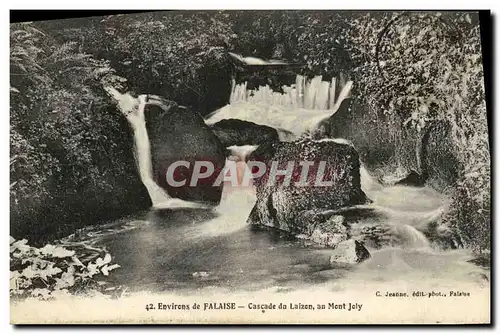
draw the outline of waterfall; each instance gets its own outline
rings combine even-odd
[[[380,183],[376,178],[372,177],[367,169],[361,164],[360,168],[361,186],[366,195],[374,202],[368,205],[371,207],[383,217],[381,221],[391,226],[392,233],[399,236],[402,239],[404,248],[427,250],[431,250],[431,244],[427,238],[421,231],[426,229],[431,223],[439,220],[446,210],[447,202],[442,195],[431,189],[423,188],[417,188],[405,186],[387,186]]]
[[[289,86],[282,86],[283,93],[273,91],[268,85],[258,87],[254,89],[247,89],[248,82],[237,85],[233,83],[230,99],[230,104],[241,102],[246,102],[252,104],[264,104],[283,107],[285,109],[304,109],[309,111],[316,110],[323,110],[336,111],[343,100],[349,96],[352,86],[352,81],[347,82],[340,87],[336,87],[337,80],[334,77],[331,82],[323,81],[321,75],[308,80],[303,75],[297,75],[295,83]],[[338,95],[336,95],[336,88],[341,88]]]
[[[298,74],[295,83],[290,86],[283,86],[283,93],[273,91],[268,85],[258,87],[254,89],[247,89],[247,82],[237,85],[233,81],[229,104],[206,117],[205,122],[209,125],[213,124],[224,119],[238,119],[272,127],[278,130],[281,140],[292,141],[304,133],[316,130],[321,122],[329,118],[338,111],[343,101],[349,98],[353,83],[349,81],[337,88],[335,78],[330,82],[322,81],[322,75],[309,80]],[[338,96],[335,91],[339,91]]]
[[[154,208],[199,208],[204,207],[204,205],[175,198],[170,197],[153,179],[150,143],[146,127],[144,111],[146,103],[145,96],[138,96],[139,103],[138,108],[129,113],[126,116],[133,129],[134,145],[136,161],[140,176],[142,182],[146,188],[150,197]],[[120,110],[126,110],[122,104]]]
[[[233,86],[229,105],[209,115],[204,121],[208,124],[213,124],[223,119],[234,118],[274,127],[280,132],[280,139],[291,140],[318,125],[320,121],[333,115],[338,109],[342,101],[349,97],[352,82],[347,82],[344,86],[336,87],[336,80],[324,83],[319,76],[308,82],[301,76],[297,76],[296,84],[283,89],[284,93],[273,92],[269,87],[260,87],[254,90],[248,90],[246,83]],[[439,218],[442,212],[439,194],[429,194],[427,189],[418,189],[401,186],[387,186],[378,181],[361,163],[360,168],[361,188],[373,202],[367,205],[383,217],[384,222],[391,225],[394,233],[400,235],[406,247],[429,248],[429,241],[421,232],[429,222]],[[111,90],[111,95],[118,96],[119,108],[126,116],[133,130],[136,161],[141,179],[147,190],[155,208],[192,207],[203,207],[203,205],[170,197],[153,179],[150,142],[148,136],[144,111],[146,103],[145,96],[141,95],[136,99],[127,94],[121,94]],[[217,211],[224,216],[228,214],[240,217],[247,215],[255,198],[254,187],[233,186],[225,181],[221,202]],[[257,147],[250,145],[228,147],[232,155],[226,162],[226,167],[235,167],[228,170],[236,171],[239,183],[245,168],[245,157]],[[319,141],[332,141],[343,144],[354,145],[349,141],[341,138],[319,139]],[[425,209],[415,213],[415,208]]]
[[[405,243],[404,246],[408,248],[425,249],[430,249],[430,243],[424,234],[416,229],[416,228],[410,225],[406,224],[393,224],[393,226],[395,233],[401,236]]]

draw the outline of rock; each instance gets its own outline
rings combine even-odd
[[[325,246],[334,248],[339,243],[350,238],[350,226],[342,215],[336,215],[330,211],[314,210],[307,210],[300,213],[297,219],[301,223],[297,226],[300,226],[302,233],[295,236],[300,239],[304,239],[317,245]]]
[[[351,236],[365,245],[370,248],[379,249],[383,247],[392,247],[399,246],[404,244],[404,240],[400,236],[396,234],[391,226],[384,224],[362,225],[364,224],[353,224],[351,231]]]
[[[257,201],[247,221],[252,224],[264,225],[297,234],[312,234],[315,230],[310,228],[314,222],[306,219],[304,211],[311,210],[321,211],[332,210],[348,206],[367,203],[368,199],[361,189],[358,154],[352,146],[325,140],[316,141],[304,138],[298,141],[267,143],[262,145],[248,157],[247,161],[261,161],[267,165],[267,170],[263,176],[255,180]],[[295,163],[289,185],[284,182],[284,177],[278,177],[274,185],[270,181],[270,172],[272,162],[277,162],[280,169],[285,169],[288,162]],[[296,184],[301,178],[302,167],[298,163],[303,161],[310,161],[315,163],[310,169],[305,187]],[[321,185],[315,182],[320,170],[319,163],[324,162],[324,181],[331,181],[330,185]],[[316,232],[317,237],[324,232]]]
[[[361,242],[369,248],[379,249],[383,247],[392,247],[404,245],[404,241],[400,235],[389,225],[380,223],[372,223],[368,224],[362,223],[350,216],[350,210],[307,210],[302,212],[300,216],[303,228],[302,237],[319,245],[334,247],[339,243],[352,238]],[[356,209],[355,212],[364,213],[368,213]],[[364,219],[360,215],[357,219]]]
[[[422,163],[429,175],[429,182],[437,189],[443,190],[456,183],[459,178],[460,162],[454,149],[455,145],[453,144],[452,127],[448,122],[442,121],[433,121],[431,125],[429,126],[423,141],[423,145],[425,154],[422,158]]]
[[[341,242],[334,250],[330,258],[330,263],[347,263],[352,264],[359,263],[369,258],[370,254],[368,250],[364,247],[363,243],[353,239],[349,239],[349,240]]]
[[[195,201],[213,204],[219,204],[223,186],[212,186],[225,164],[225,148],[217,137],[205,123],[201,115],[174,102],[156,97],[155,104],[148,104],[145,109],[146,127],[151,145],[153,176],[154,180],[172,197],[190,201]],[[209,161],[213,163],[215,170],[210,177],[200,179],[195,186],[189,186],[195,161]],[[180,160],[189,162],[189,168],[179,167],[175,170],[174,177],[176,181],[187,180],[185,186],[175,187],[167,183],[166,176],[167,168],[174,162]]]
[[[211,128],[219,139],[224,147],[250,145],[259,145],[268,142],[275,142],[279,141],[279,136],[277,130],[271,127],[237,119],[225,119],[211,125]]]
[[[330,247],[335,247],[342,242],[348,240],[349,236],[349,225],[345,224],[345,220],[343,216],[336,215],[329,218],[326,222],[319,224],[315,226],[310,236],[310,240],[317,244],[318,244]]]
[[[423,233],[431,243],[437,245],[441,249],[454,249],[463,248],[464,245],[461,239],[460,234],[457,229],[450,226],[450,222],[446,219],[439,219],[439,220],[430,222],[426,227]]]
[[[402,185],[416,187],[422,187],[424,186],[427,179],[428,178],[424,176],[412,170],[411,170],[409,174],[404,178],[396,182],[395,181],[395,185]]]

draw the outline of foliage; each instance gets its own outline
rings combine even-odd
[[[127,15],[115,15],[96,20],[83,19],[74,23],[67,22],[63,25],[49,22],[42,25],[62,43],[75,42],[88,52],[100,58],[109,59],[113,68],[129,80],[129,88],[163,96],[195,109],[205,115],[227,104],[230,91],[230,77],[237,74],[242,81],[250,77],[235,69],[228,56],[227,51],[265,58],[283,59],[305,66],[293,69],[309,76],[320,74],[330,78],[350,68],[350,60],[344,49],[340,35],[346,19],[332,12],[272,11],[214,11],[210,12],[156,12]],[[269,76],[280,76],[279,71],[263,71],[251,74],[252,81],[269,83],[280,89],[279,80],[270,80]],[[286,79],[295,80],[295,71],[291,77],[286,75]]]
[[[121,118],[117,112],[110,112],[109,100],[101,88],[100,80],[124,81],[113,73],[108,61],[95,59],[90,55],[80,51],[75,42],[59,44],[52,37],[33,27],[32,23],[11,24],[10,48],[11,70],[10,108],[11,120],[10,128],[11,138],[11,182],[10,186],[11,204],[14,218],[27,219],[38,225],[37,212],[51,206],[55,218],[69,217],[63,206],[70,201],[82,202],[88,192],[95,194],[112,193],[120,184],[125,185],[135,176],[131,146],[127,128],[120,126]],[[20,235],[28,231],[41,234],[45,226],[34,226],[30,224],[14,224],[16,234]]]
[[[235,37],[229,26],[228,14],[221,12],[152,12],[139,14],[110,16],[96,20],[83,19],[74,23],[67,22],[62,26],[48,22],[41,25],[55,34],[61,43],[75,42],[97,57],[109,59],[112,67],[129,80],[128,85],[132,91],[146,91],[151,94],[161,95],[204,113],[210,108],[222,106],[227,100],[230,88],[229,78],[230,67],[225,54],[224,41],[228,42]],[[54,31],[60,29],[59,33]]]
[[[29,246],[26,239],[16,240],[11,237],[10,242],[10,295],[14,298],[22,298],[33,297],[45,300],[51,299],[62,294],[84,294],[110,291],[105,288],[103,282],[98,279],[109,275],[110,271],[121,267],[117,264],[111,264],[111,255],[107,254],[93,262],[83,263],[79,260],[75,252],[60,246],[48,244],[41,248]]]
[[[368,14],[356,21],[352,21],[353,35],[350,45],[352,56],[359,64],[355,69],[358,93],[372,109],[381,110],[390,117],[403,119],[402,127],[414,128],[418,133],[438,122],[449,123],[452,147],[458,160],[460,173],[454,188],[455,203],[452,207],[453,223],[461,234],[465,244],[480,247],[489,247],[490,161],[480,38],[477,18],[471,13],[393,13],[382,19],[372,17]],[[483,231],[476,234],[476,229]]]

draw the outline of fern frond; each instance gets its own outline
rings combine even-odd
[[[37,34],[44,36],[46,36],[46,34],[34,27],[30,25],[31,26],[27,26],[26,29],[32,33]]]
[[[55,61],[61,57],[62,58],[63,58],[69,54],[74,51],[74,49],[76,46],[76,42],[68,42],[64,43],[59,47],[48,57],[48,61]]]

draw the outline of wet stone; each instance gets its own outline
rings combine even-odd
[[[336,248],[334,249],[330,259],[330,263],[345,263],[354,264],[362,262],[367,259],[371,256],[368,250],[364,247],[363,243],[353,239],[349,239],[338,244]]]

